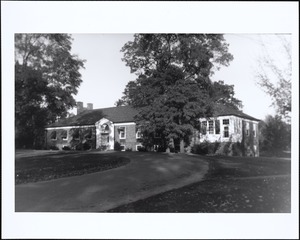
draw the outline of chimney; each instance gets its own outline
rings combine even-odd
[[[91,103],[87,103],[87,110],[93,110],[93,104]]]
[[[83,106],[83,102],[77,102],[77,116],[79,114],[84,110]]]

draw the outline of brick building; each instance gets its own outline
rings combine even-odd
[[[224,105],[218,105],[217,109],[215,109],[215,115],[209,118],[200,118],[200,125],[201,125],[199,133],[194,141],[202,142],[206,141],[210,142],[231,143],[239,143],[244,156],[259,156],[259,137],[258,124],[260,120],[246,114],[241,111],[234,109]]]
[[[77,105],[77,115],[72,117],[60,120],[50,125],[46,129],[46,145],[48,149],[62,149],[66,148],[75,149],[94,149],[113,150],[116,143],[120,144],[122,149],[130,149],[135,151],[142,146],[141,141],[141,134],[135,123],[134,117],[138,112],[131,107],[127,106],[115,107],[99,109],[93,109],[93,105],[89,103],[85,109],[80,101]],[[201,127],[199,131],[196,131],[191,144],[200,143],[206,141],[211,142],[230,143],[240,143],[244,151],[243,155],[250,156],[259,156],[258,139],[259,141],[258,130],[258,124],[259,120],[227,106],[220,105],[216,110],[215,115],[209,118],[200,118]]]
[[[80,101],[77,108],[77,115],[69,118],[59,120],[59,121],[47,126],[46,131],[46,144],[47,148],[60,149],[68,148],[75,149],[85,148],[113,150],[116,142],[120,144],[122,149],[131,149],[134,151],[138,149],[138,147],[142,146],[140,140],[140,134],[133,119],[137,112],[133,108],[126,106],[97,109],[93,110],[92,104],[88,104],[88,108],[83,108],[83,105]]]

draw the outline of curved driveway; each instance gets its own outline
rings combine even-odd
[[[106,153],[107,154],[122,155],[131,159],[130,163],[124,166],[106,171],[88,174],[79,176],[63,178],[49,181],[16,185],[15,190],[15,212],[102,212],[118,206],[146,198],[150,196],[187,185],[202,180],[208,169],[208,163],[195,157],[190,156],[183,154],[168,154],[152,153],[130,152],[123,152],[113,153]],[[93,154],[104,154],[95,151]]]

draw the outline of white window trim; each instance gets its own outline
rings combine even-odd
[[[119,139],[126,139],[126,126],[120,126],[124,128],[124,137],[121,137],[121,131],[119,131]]]
[[[229,124],[230,126],[230,119],[229,118],[226,118],[222,119],[222,125],[228,126]],[[228,123],[224,123],[224,120],[228,120]]]
[[[131,125],[135,125],[135,122],[125,122],[123,123],[114,123],[114,126],[120,126]]]
[[[138,151],[138,147],[142,147],[142,145],[140,144],[138,145],[136,145],[136,151]]]
[[[84,125],[80,126],[70,126],[56,127],[50,127],[44,128],[47,130],[52,130],[65,129],[78,128],[82,128],[95,127],[95,125]]]
[[[141,131],[139,130],[137,130],[136,135],[136,139],[141,139],[142,137]],[[137,135],[140,134],[140,136]]]
[[[68,141],[68,137],[69,133],[68,130],[66,130],[67,134],[66,133],[66,138],[62,137],[62,140],[66,141],[67,139]]]

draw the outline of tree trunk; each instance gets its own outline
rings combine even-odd
[[[180,139],[180,153],[184,153],[184,140],[182,139]]]
[[[171,137],[171,139],[169,139],[167,144],[166,153],[170,153],[172,148],[173,150],[174,148],[174,141]]]

